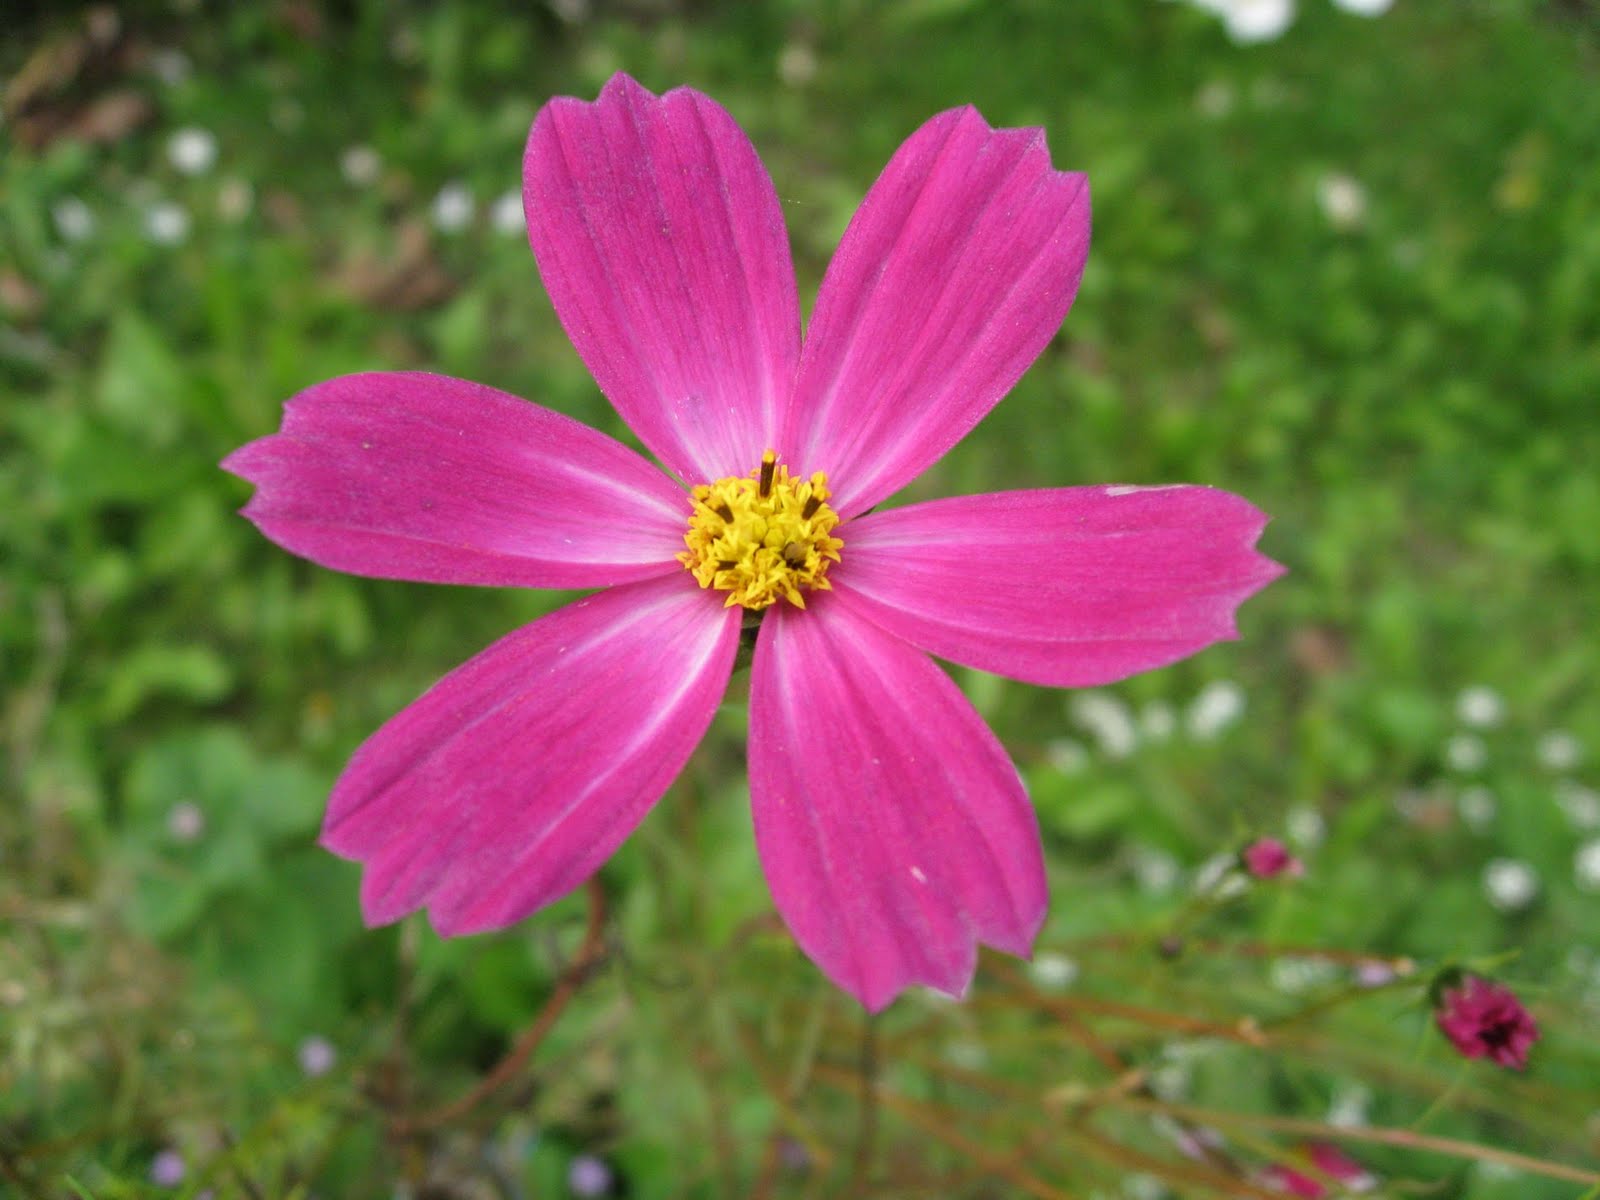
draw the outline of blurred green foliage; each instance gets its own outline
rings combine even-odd
[[[916,1194],[918,1171],[965,1180],[946,1194],[1011,1195],[1016,1180],[916,1125],[888,1127],[854,1167],[861,1128],[852,1096],[773,1090],[805,1053],[855,1068],[861,1020],[761,918],[770,909],[750,839],[737,688],[688,775],[606,870],[612,959],[541,1049],[536,1083],[478,1111],[449,1137],[389,1138],[376,1116],[457,1092],[497,1059],[539,1008],[577,941],[579,898],[500,936],[442,942],[422,925],[363,931],[353,869],[313,846],[326,789],[359,740],[451,666],[563,597],[349,579],[288,557],[233,514],[248,490],[215,466],[227,451],[276,427],[281,401],[312,382],[355,369],[427,368],[489,382],[628,438],[565,341],[521,238],[495,221],[536,108],[552,94],[592,95],[619,68],[657,90],[688,82],[722,100],[756,141],[784,199],[806,308],[840,231],[894,146],[935,110],[971,101],[996,125],[1044,125],[1057,165],[1090,173],[1097,221],[1088,274],[1063,333],[990,419],[913,490],[916,496],[1079,482],[1200,481],[1245,494],[1276,517],[1263,546],[1292,573],[1244,609],[1244,640],[1106,692],[1139,739],[1116,755],[1074,697],[956,672],[1017,758],[1040,810],[1056,897],[1041,947],[1078,965],[1073,992],[1266,1022],[1339,990],[1321,960],[1193,951],[1172,963],[1147,952],[1183,905],[1192,870],[1258,832],[1296,835],[1309,876],[1202,915],[1194,931],[1230,944],[1319,947],[1432,962],[1496,957],[1548,1030],[1528,1080],[1456,1068],[1409,988],[1329,1007],[1322,1043],[1272,1055],[1146,1029],[1117,1043],[1137,1064],[1184,1066],[1184,1093],[1209,1106],[1314,1116],[1359,1085],[1374,1123],[1405,1126],[1449,1091],[1427,1128],[1567,1160],[1596,1151],[1600,922],[1573,856],[1600,835],[1597,598],[1600,594],[1600,36],[1591,4],[1405,1],[1373,21],[1309,0],[1281,42],[1236,48],[1205,13],[1174,3],[971,2],[422,4],[285,2],[51,10],[7,29],[0,47],[9,103],[0,133],[0,790],[0,1178],[24,1195],[142,1195],[155,1152],[175,1146],[190,1164],[180,1195],[379,1195],[563,1195],[573,1154],[602,1154],[633,1196],[829,1194],[854,1170],[868,1194]],[[966,1009],[909,997],[874,1034],[884,1079],[922,1099],[959,1104],[963,1086],[928,1066],[927,1056],[1036,1093],[1080,1077],[1084,1054],[1045,1013],[985,974]],[[1428,1180],[1436,1197],[1571,1196],[1573,1188],[1383,1148],[1359,1151],[1383,1175]],[[1040,1176],[1116,1195],[1135,1176],[1073,1143],[1066,1121],[1059,1142],[1031,1141]],[[1214,681],[1237,681],[1248,710],[1214,734],[1193,731],[1194,699]],[[1524,902],[1497,905],[1485,873],[1496,859],[1524,865],[1536,883]],[[190,174],[174,163],[172,136],[186,127],[215,138],[216,163]],[[1456,697],[1478,684],[1503,698],[1503,721],[1465,729]],[[455,182],[473,198],[465,228],[441,229],[431,206]],[[295,1054],[314,1035],[338,1048],[332,1072],[307,1075]],[[1561,729],[1576,735],[1577,762],[1538,746]],[[181,238],[159,239],[165,204],[188,219]],[[108,97],[133,116],[107,134]],[[13,106],[32,70],[50,83]]]

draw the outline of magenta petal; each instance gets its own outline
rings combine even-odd
[[[574,420],[483,385],[424,373],[372,373],[344,376],[310,387],[287,402],[281,432],[252,442],[226,458],[221,466],[259,487],[243,513],[277,544],[327,567],[363,575],[444,583],[570,588],[599,586],[676,572],[689,507],[684,493],[647,460],[614,440]]]
[[[876,1012],[905,987],[919,982],[953,995],[964,992],[974,972],[977,940],[1019,955],[1028,953],[1046,911],[1046,883],[1036,820],[1017,773],[1001,746],[953,682],[921,652],[855,615],[834,597],[820,593],[803,613],[779,604],[766,612],[751,681],[749,756],[757,847],[777,906],[802,949],[836,982]]]
[[[426,904],[436,929],[448,935],[498,928],[520,919],[584,882],[627,837],[679,772],[710,722],[730,675],[741,613],[709,602],[685,572],[669,577],[614,588],[580,600],[507,636],[448,675],[379,730],[358,750],[335,787],[324,825],[322,843],[337,853],[366,863],[361,902],[369,924],[384,924]]]
[[[962,438],[1015,383],[1058,329],[1076,293],[1086,259],[1090,228],[1089,190],[1085,175],[1052,170],[1042,130],[994,130],[970,107],[937,115],[902,144],[862,203],[828,268],[807,336],[782,448],[800,472],[825,471],[835,493],[834,506],[845,517],[872,507],[923,471]]]
[[[565,329],[605,394],[642,441],[669,467],[693,484],[750,471],[774,441],[800,349],[798,304],[786,231],[776,191],[747,137],[724,109],[702,93],[680,87],[658,98],[619,73],[593,103],[558,97],[545,106],[532,126],[524,161],[524,196],[530,241],[543,279]]]
[[[843,527],[843,561],[829,574],[839,599],[894,634],[942,658],[1034,683],[1056,686],[1093,686],[1173,662],[1217,641],[1236,638],[1235,609],[1283,571],[1252,548],[1268,518],[1245,500],[1205,486],[1167,487],[1088,487],[1011,492],[946,499],[875,513]]]

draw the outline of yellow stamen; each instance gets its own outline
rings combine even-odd
[[[829,590],[826,574],[830,563],[840,561],[841,540],[831,535],[840,518],[827,504],[830,494],[822,471],[805,480],[792,477],[769,448],[758,467],[743,477],[730,476],[692,489],[693,508],[685,538],[687,550],[677,556],[702,587],[728,592],[725,605],[761,611],[783,597],[796,607],[805,608],[804,590]]]

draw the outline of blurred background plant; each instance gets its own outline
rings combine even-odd
[[[0,682],[0,1191],[23,1196],[1071,1195],[1108,1197],[1384,1193],[1486,1198],[1592,1196],[1600,1134],[1600,646],[1593,627],[1600,582],[1600,10],[1587,0],[980,3],[973,0],[467,3],[155,3],[9,5],[0,43]],[[1017,758],[1038,806],[1054,880],[1053,910],[1032,965],[988,957],[966,1004],[914,994],[873,1023],[818,976],[775,926],[748,829],[738,688],[686,777],[588,891],[504,934],[442,943],[421,923],[363,931],[353,869],[312,845],[328,785],[359,740],[461,658],[562,597],[357,580],[292,560],[233,515],[248,490],[214,465],[227,450],[274,428],[286,396],[345,370],[423,368],[478,378],[625,436],[562,336],[522,240],[518,161],[531,116],[551,94],[591,95],[618,68],[658,90],[688,82],[720,98],[753,136],[784,198],[806,304],[859,197],[898,142],[935,110],[971,101],[996,125],[1043,124],[1058,165],[1090,172],[1098,226],[1085,284],[1063,334],[997,412],[918,486],[929,495],[1076,482],[1201,481],[1244,493],[1276,516],[1263,547],[1292,573],[1244,610],[1245,640],[1119,687],[1065,695],[955,672]],[[1544,1030],[1525,1074],[1462,1058],[1433,1026],[1424,989],[1450,963],[1507,981]],[[1234,858],[1255,837],[1277,838],[1304,870],[1253,880]]]

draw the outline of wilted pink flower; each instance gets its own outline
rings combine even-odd
[[[1347,1192],[1368,1192],[1376,1186],[1376,1178],[1360,1164],[1331,1143],[1319,1142],[1301,1146],[1301,1155],[1318,1174],[1339,1184]],[[1279,1164],[1273,1164],[1262,1173],[1266,1186],[1294,1196],[1317,1200],[1330,1194],[1326,1185],[1320,1179]]]
[[[607,398],[666,469],[569,418],[481,385],[425,374],[355,374],[314,386],[288,402],[281,432],[243,447],[223,464],[260,488],[244,512],[275,542],[320,564],[365,575],[462,584],[604,589],[513,633],[447,676],[359,748],[330,800],[322,843],[364,864],[363,911],[375,925],[425,906],[442,935],[505,927],[579,886],[620,845],[681,770],[721,700],[745,623],[762,616],[751,681],[749,759],[756,842],[777,905],[800,945],[828,975],[876,1011],[913,982],[960,994],[971,980],[978,941],[1026,955],[1045,914],[1046,884],[1036,821],[1013,764],[958,688],[928,655],[1054,687],[1106,684],[1235,636],[1234,609],[1281,571],[1251,549],[1267,518],[1238,496],[1197,486],[1044,489],[948,499],[869,513],[946,453],[1005,394],[1053,336],[1077,291],[1090,237],[1086,178],[1052,169],[1041,130],[994,130],[970,107],[936,115],[897,151],[855,216],[826,275],[805,342],[780,201],[750,142],[721,106],[689,88],[657,97],[618,74],[594,103],[556,98],[535,119],[523,166],[529,240],[558,316]]]
[[[1538,1025],[1509,987],[1474,976],[1467,976],[1460,984],[1445,989],[1440,995],[1435,1015],[1438,1026],[1463,1056],[1470,1058],[1489,1058],[1503,1067],[1520,1069],[1526,1065],[1529,1050],[1539,1037]]]
[[[1265,837],[1251,842],[1241,853],[1241,859],[1248,873],[1255,878],[1265,880],[1284,875],[1297,876],[1303,873],[1303,863],[1290,853],[1284,843],[1275,838]]]

